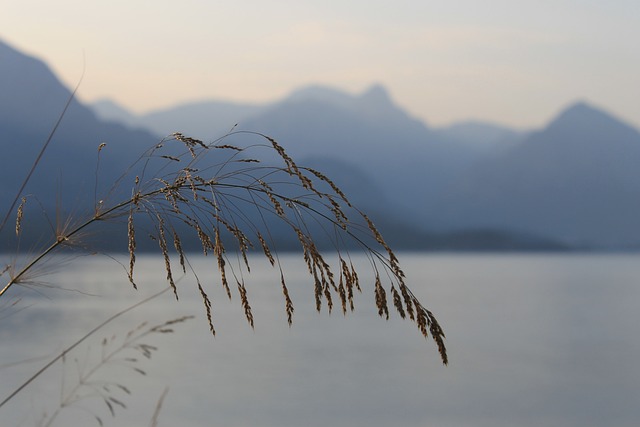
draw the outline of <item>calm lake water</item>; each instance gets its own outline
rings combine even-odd
[[[259,426],[272,427],[379,426],[436,427],[483,426],[639,426],[640,418],[640,255],[481,255],[401,254],[400,259],[414,293],[437,315],[447,335],[450,366],[441,366],[434,343],[424,340],[413,325],[394,316],[387,322],[377,317],[371,286],[357,297],[355,314],[315,313],[312,284],[303,265],[294,254],[282,257],[285,273],[296,309],[292,328],[287,325],[277,272],[257,258],[245,280],[254,312],[256,329],[248,327],[237,297],[229,303],[219,289],[214,259],[201,257],[191,259],[203,283],[211,292],[217,336],[210,336],[193,278],[182,278],[180,301],[167,293],[121,318],[71,353],[0,410],[1,426],[33,426],[58,406],[61,397],[77,384],[77,372],[86,372],[98,363],[102,338],[115,336],[111,347],[142,321],[157,323],[193,313],[198,318],[175,326],[176,333],[150,335],[143,342],[159,347],[150,360],[139,360],[145,377],[116,362],[101,367],[90,379],[97,388],[107,379],[125,386],[132,395],[116,390],[112,394],[129,407],[125,410],[115,404],[115,419],[100,399],[85,399],[64,410],[53,426],[97,425],[92,415],[98,415],[106,425],[149,426],[158,400],[166,386],[169,390],[159,415],[158,426]],[[21,301],[5,300],[0,306],[0,399],[4,397],[25,378],[111,314],[165,287],[162,259],[139,256],[137,276],[141,290],[133,292],[120,265],[107,258],[84,257],[46,278],[46,286],[15,290]],[[367,281],[364,261],[360,264],[363,283]]]

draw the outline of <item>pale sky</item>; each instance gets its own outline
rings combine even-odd
[[[0,0],[0,39],[25,52],[45,60],[68,87],[75,84],[87,66],[79,97],[87,101],[108,97],[137,113],[193,100],[211,99],[259,102],[274,101],[307,84],[325,84],[356,94],[375,82],[385,85],[397,104],[431,125],[445,125],[457,120],[480,119],[523,128],[538,127],[576,99],[592,102],[640,128],[640,1],[636,0],[360,0],[261,1],[255,0],[187,0],[173,1],[151,0]]]

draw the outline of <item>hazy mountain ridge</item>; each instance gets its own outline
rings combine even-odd
[[[246,121],[243,125],[250,129],[259,129],[281,141],[292,155],[303,161],[315,157],[335,156],[370,174],[370,183],[383,192],[390,204],[383,206],[374,202],[364,206],[369,209],[374,207],[386,213],[401,213],[404,222],[423,225],[423,214],[431,199],[437,196],[452,178],[490,152],[491,148],[468,150],[468,143],[444,137],[397,106],[383,88],[375,86],[361,94],[336,96],[335,89],[316,87],[301,90]],[[364,108],[374,98],[377,103]]]
[[[78,206],[90,191],[92,200],[94,187],[104,190],[102,185],[112,181],[126,167],[123,153],[136,153],[128,156],[134,158],[143,149],[158,141],[155,137],[146,131],[128,129],[120,123],[100,121],[92,110],[73,99],[27,190],[32,189],[43,204],[50,205],[55,202],[59,188],[66,188],[61,200]],[[10,199],[29,169],[42,145],[52,130],[70,95],[69,89],[63,86],[42,61],[25,55],[0,42],[0,143],[6,153],[0,175],[2,184],[0,190],[3,200]],[[98,147],[102,142],[107,144],[101,155],[101,169],[104,180],[96,184],[95,175],[98,153]]]
[[[262,110],[262,106],[255,104],[246,104],[214,100],[193,102],[179,105],[164,109],[155,110],[141,115],[136,115],[120,105],[108,99],[102,99],[89,105],[101,119],[109,121],[116,121],[127,125],[132,128],[140,128],[152,133],[161,138],[178,131],[203,140],[211,140],[228,132],[238,123]]]
[[[364,208],[386,214],[400,214],[403,220],[415,224],[420,222],[426,207],[448,182],[462,170],[497,149],[493,144],[479,144],[475,147],[467,140],[447,135],[447,131],[434,131],[396,105],[382,85],[375,85],[358,95],[351,95],[332,88],[315,85],[296,90],[284,99],[262,107],[245,116],[239,114],[227,123],[239,123],[238,129],[256,130],[274,137],[285,146],[290,155],[304,163],[320,158],[326,159],[333,157],[354,170],[367,172],[370,186],[380,190],[387,203],[383,206],[374,199],[365,204]],[[197,127],[180,113],[186,106],[149,113],[144,116],[162,116],[165,123],[175,123],[175,127],[188,134]],[[211,140],[227,131],[232,125],[227,124],[222,133],[205,136],[204,140]],[[208,108],[206,103],[193,103],[192,108],[203,107],[203,111]],[[428,179],[423,179],[423,170],[429,170]],[[340,185],[346,186],[349,182],[337,180]],[[215,105],[225,105],[221,101]]]
[[[528,136],[523,142],[498,156],[476,165],[449,187],[445,195],[436,202],[430,218],[448,229],[456,229],[461,226],[482,227],[500,226],[512,230],[525,230],[541,235],[552,236],[568,243],[592,245],[616,248],[637,246],[640,239],[640,134],[630,126],[614,118],[603,111],[581,102],[573,105],[563,111],[545,128]]]
[[[229,103],[222,101],[200,101],[137,116],[106,100],[92,106],[96,113],[74,100],[32,185],[34,194],[44,192],[53,201],[55,192],[51,176],[62,176],[62,185],[78,198],[92,202],[98,144],[106,140],[108,149],[102,154],[100,190],[135,157],[135,153],[158,141],[160,135],[181,131],[207,141],[214,140],[239,123],[237,128],[261,132],[276,138],[299,163],[308,164],[330,176],[384,227],[390,241],[400,248],[431,249],[557,249],[572,245],[619,249],[640,247],[640,173],[636,172],[640,159],[640,136],[636,129],[587,104],[578,103],[562,111],[546,128],[531,132],[516,131],[500,125],[477,122],[460,123],[444,128],[432,128],[398,107],[383,86],[375,85],[357,96],[320,85],[299,89],[281,101],[260,105]],[[0,42],[0,89],[4,95],[0,101],[0,144],[17,157],[2,169],[3,183],[12,183],[1,188],[4,199],[11,194],[45,138],[70,94],[41,61],[21,54]],[[11,144],[20,144],[20,150],[11,150]]]
[[[93,112],[75,98],[68,109],[27,189],[28,199],[25,209],[25,220],[28,224],[22,236],[23,244],[28,246],[46,235],[50,235],[58,219],[53,217],[45,218],[43,211],[56,212],[59,205],[62,216],[74,211],[74,217],[83,217],[85,213],[91,215],[98,200],[110,196],[120,200],[128,194],[126,181],[119,193],[111,194],[111,186],[141,152],[158,143],[160,138],[145,130],[134,119],[122,125],[109,120],[99,120]],[[2,210],[8,209],[10,202],[63,109],[71,94],[42,61],[25,55],[5,44],[0,43],[0,93],[4,95],[0,99],[0,144],[7,155],[0,171],[1,181]],[[126,247],[126,228],[104,224],[110,228],[103,236],[103,247],[122,250]],[[358,172],[349,168],[346,175],[349,182],[358,182]],[[2,249],[10,248],[11,234],[5,228],[7,238],[2,241]],[[116,108],[115,113],[126,119],[126,110]],[[139,241],[141,249],[158,243]],[[107,144],[100,152],[100,160],[98,165],[98,148],[103,142]],[[284,240],[280,244],[285,248],[292,247],[291,242]],[[193,248],[189,240],[184,240],[184,248]]]
[[[350,95],[331,88],[315,86],[297,90],[290,96],[263,109],[243,122],[246,129],[258,129],[279,139],[295,157],[304,160],[332,157],[341,159],[343,166],[369,174],[373,187],[382,189],[384,203],[366,205],[367,209],[376,208],[383,214],[395,216],[399,211],[407,224],[420,224],[424,230],[447,230],[451,232],[470,229],[502,230],[539,236],[581,247],[626,248],[640,246],[640,223],[634,219],[640,217],[640,178],[636,165],[640,164],[638,131],[601,110],[582,102],[575,103],[562,111],[542,130],[525,132],[498,125],[479,122],[464,122],[444,128],[431,128],[410,116],[397,106],[382,87],[375,86],[359,95]]]

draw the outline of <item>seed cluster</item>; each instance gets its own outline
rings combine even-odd
[[[330,313],[338,301],[343,315],[354,310],[354,295],[363,288],[347,249],[354,243],[366,254],[375,274],[373,289],[378,315],[389,320],[389,299],[399,316],[415,323],[424,337],[430,337],[436,342],[443,364],[448,362],[443,331],[433,314],[420,303],[405,283],[405,275],[395,254],[369,217],[353,206],[338,186],[321,172],[299,166],[273,138],[258,133],[235,131],[209,144],[176,132],[149,150],[118,180],[119,185],[133,182],[130,198],[113,205],[100,201],[93,217],[75,229],[65,226],[64,243],[69,245],[74,235],[90,223],[126,215],[129,259],[127,275],[135,288],[134,272],[140,236],[147,235],[156,242],[164,260],[166,278],[177,299],[179,292],[171,258],[177,256],[182,273],[192,272],[205,308],[210,330],[215,335],[212,300],[190,264],[184,248],[184,241],[197,239],[204,255],[213,256],[225,294],[231,299],[236,291],[246,319],[253,328],[254,317],[242,272],[250,272],[249,252],[261,253],[274,268],[278,268],[287,322],[293,323],[294,306],[277,251],[280,236],[287,231],[297,240],[312,283],[316,309],[320,311],[324,305]],[[329,243],[338,260],[334,265],[327,261],[318,245],[320,241]],[[226,142],[233,137],[251,138],[253,143],[240,145]],[[20,232],[24,199],[18,210],[16,233]],[[153,224],[144,234],[139,232],[140,224]],[[259,161],[258,158],[275,158],[275,161]],[[230,261],[230,254],[238,255],[236,261]],[[234,293],[229,283],[235,283]]]

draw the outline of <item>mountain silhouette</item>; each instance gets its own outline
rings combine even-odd
[[[290,96],[272,105],[243,123],[249,129],[259,129],[281,141],[292,155],[304,162],[310,159],[331,156],[369,174],[370,185],[380,190],[389,203],[382,207],[375,199],[364,207],[371,209],[373,204],[382,212],[388,214],[402,212],[403,222],[420,225],[423,220],[423,213],[430,202],[453,177],[485,154],[483,150],[467,150],[467,143],[444,137],[396,105],[386,91],[378,84],[354,96],[333,89],[316,86],[296,91]]]
[[[23,244],[29,245],[52,236],[52,229],[59,220],[64,221],[68,214],[80,219],[92,214],[95,204],[100,200],[113,203],[129,196],[133,182],[123,184],[119,191],[113,192],[111,187],[143,151],[160,142],[158,137],[137,124],[135,118],[123,124],[98,118],[93,111],[74,98],[71,102],[44,156],[26,190],[27,200],[25,216],[28,225],[22,236]],[[0,189],[2,213],[6,212],[16,192],[71,96],[71,92],[55,76],[43,61],[24,54],[4,43],[0,43],[0,112],[0,143],[5,154],[3,166],[0,170],[1,182]],[[126,249],[126,228],[116,227],[116,232],[105,234],[100,227],[103,248]],[[366,182],[357,169],[333,166],[348,183]],[[109,109],[124,122],[130,115],[127,111],[104,102],[103,107]],[[193,120],[198,118],[191,106],[185,106],[184,116]],[[10,235],[3,242],[3,248],[11,248]],[[98,163],[98,149],[103,143],[107,144],[101,151]],[[380,195],[370,186],[371,197]],[[189,240],[184,240],[185,249],[190,247]],[[290,246],[290,242],[282,241],[284,247]],[[330,160],[328,164],[337,165],[336,161]],[[246,212],[245,219],[250,221],[250,215]],[[206,103],[202,104],[210,108],[213,103]],[[144,242],[138,242],[144,250]],[[244,111],[241,106],[237,111]]]
[[[221,101],[197,102],[152,112],[141,116],[130,116],[122,122],[134,123],[160,135],[177,130],[208,140],[214,139],[226,132],[238,122],[238,129],[256,130],[272,136],[282,143],[290,154],[304,163],[313,162],[320,168],[336,169],[330,165],[318,165],[318,159],[337,159],[344,167],[367,173],[369,187],[375,188],[387,203],[382,207],[375,198],[365,203],[364,207],[389,214],[402,212],[403,221],[418,225],[424,220],[424,213],[449,182],[472,164],[505,148],[522,137],[522,133],[498,126],[481,123],[466,123],[442,129],[432,129],[397,106],[385,88],[377,83],[355,96],[331,87],[316,85],[299,88],[282,100],[260,106],[239,106]],[[94,107],[104,117],[114,117],[122,111],[101,103]],[[214,114],[213,110],[225,110],[226,114]],[[149,121],[150,116],[158,119],[155,125]],[[348,185],[348,179],[338,184]]]
[[[29,235],[36,240],[48,233],[58,220],[53,213],[59,212],[61,217],[74,211],[80,216],[82,212],[92,212],[96,202],[106,197],[117,178],[142,151],[159,140],[147,131],[133,131],[118,123],[100,121],[90,109],[73,98],[24,194],[28,197],[24,215],[29,221],[29,227],[25,227],[24,241],[29,241]],[[0,144],[5,155],[0,173],[0,212],[4,215],[41,148],[53,129],[71,95],[70,91],[57,79],[44,62],[24,54],[0,40]],[[106,143],[100,154],[100,166],[98,171],[98,148],[102,143]],[[43,215],[44,211],[52,212],[48,218]]]
[[[444,128],[431,127],[399,107],[384,87],[376,84],[354,96],[333,88],[317,85],[300,88],[279,101],[258,105],[231,103],[223,101],[198,101],[137,116],[105,99],[89,108],[77,100],[73,100],[29,188],[44,207],[57,205],[90,208],[99,196],[108,193],[110,185],[141,151],[158,142],[159,137],[178,130],[209,142],[225,134],[238,123],[236,129],[260,132],[276,138],[297,161],[325,172],[386,230],[391,240],[401,248],[496,249],[583,247],[620,249],[640,247],[640,176],[636,166],[640,160],[640,137],[637,130],[600,109],[581,101],[565,109],[542,130],[524,132],[482,122],[463,122]],[[2,183],[0,190],[3,200],[10,200],[71,94],[42,61],[22,53],[0,41],[0,143],[10,156],[0,171]],[[97,148],[103,141],[108,144],[101,154],[99,175],[97,170]]]
[[[636,247],[640,241],[640,132],[603,111],[580,101],[564,110],[542,130],[531,134],[521,143],[496,157],[477,164],[448,187],[446,192],[434,205],[430,218],[436,223],[450,229],[465,227],[498,227],[509,230],[524,231],[557,239],[571,244],[615,248]]]
[[[349,190],[362,195],[364,208],[380,213],[379,218],[400,218],[394,222],[434,233],[476,230],[502,230],[522,236],[539,236],[578,247],[629,248],[640,245],[639,225],[634,218],[640,218],[637,165],[640,144],[637,130],[602,110],[583,102],[576,103],[563,110],[543,129],[536,131],[516,131],[502,126],[479,122],[458,123],[445,128],[431,128],[396,105],[387,91],[381,85],[374,85],[360,94],[353,95],[328,87],[316,85],[298,89],[282,100],[264,106],[241,118],[241,128],[261,131],[278,139],[295,158],[332,172],[353,170],[360,179],[349,179],[347,172],[336,174],[339,185],[350,185]],[[377,191],[379,198],[363,196]]]
[[[102,169],[105,182],[111,181],[124,169],[126,160],[132,158],[159,140],[147,131],[129,129],[119,123],[100,121],[91,109],[81,104],[77,99],[73,99],[59,127],[56,131],[49,147],[27,190],[40,194],[40,202],[50,206],[60,198],[70,198],[69,202],[79,205],[94,199],[95,177],[98,147],[102,142],[107,144],[102,153]],[[0,41],[0,119],[0,143],[7,154],[0,172],[0,192],[3,201],[11,198],[29,169],[42,145],[52,130],[71,93],[55,76],[44,62],[21,53]],[[58,191],[59,187],[66,188],[64,193]]]
[[[359,179],[351,180],[343,173],[337,174],[339,185],[350,185],[357,194],[369,194],[368,186],[381,197],[362,197],[365,208],[379,212],[379,218],[399,218],[404,225],[436,233],[475,230],[502,230],[522,236],[539,236],[578,247],[627,248],[640,246],[640,223],[639,189],[640,175],[637,171],[640,147],[637,130],[602,110],[583,102],[576,103],[563,110],[542,130],[524,132],[481,122],[463,122],[444,128],[431,128],[396,105],[386,90],[377,84],[357,95],[351,95],[335,89],[317,85],[298,89],[283,100],[263,106],[243,118],[241,125],[247,129],[257,129],[278,139],[294,157],[336,172],[335,160],[339,161],[340,169],[357,171]]]

